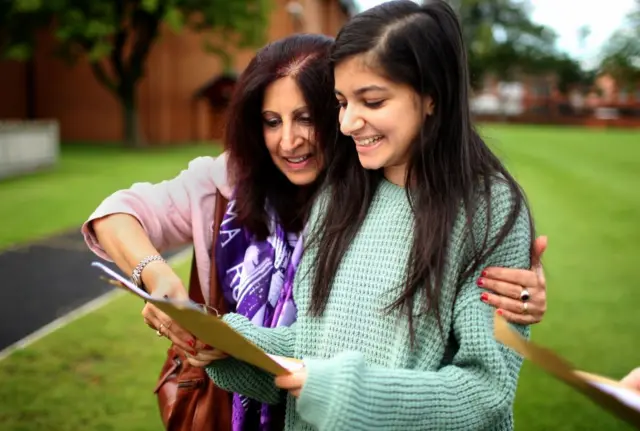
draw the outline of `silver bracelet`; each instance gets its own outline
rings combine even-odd
[[[142,284],[141,274],[144,268],[151,262],[156,261],[166,262],[162,256],[158,255],[151,255],[144,258],[134,269],[132,273],[131,278],[132,282],[138,287],[142,287],[143,283]]]

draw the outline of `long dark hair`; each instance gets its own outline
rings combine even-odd
[[[420,306],[421,313],[434,312],[442,333],[439,304],[450,236],[461,207],[465,210],[467,227],[471,226],[479,197],[490,205],[491,184],[497,181],[506,181],[515,201],[504,226],[490,246],[488,233],[475,249],[472,259],[461,279],[465,279],[479,268],[480,264],[507,236],[526,201],[523,193],[516,182],[474,129],[470,114],[467,60],[459,23],[453,10],[443,1],[428,1],[423,7],[409,0],[385,2],[356,16],[338,33],[331,58],[333,66],[357,55],[366,53],[373,68],[392,81],[409,85],[420,95],[430,96],[434,102],[434,114],[428,116],[412,144],[406,182],[406,192],[415,217],[415,233],[407,270],[406,286],[387,310],[400,309],[408,315],[412,338],[414,300],[417,293],[424,292],[426,302]],[[327,155],[331,158],[326,177],[330,192],[326,214],[312,237],[318,248],[310,311],[314,315],[321,315],[326,306],[333,278],[345,253],[363,222],[383,172],[362,169],[354,145],[338,141],[336,145],[327,147]]]
[[[291,183],[272,161],[264,141],[261,111],[266,88],[275,81],[286,76],[292,77],[300,88],[307,105],[315,130],[315,141],[321,151],[324,142],[334,142],[337,131],[336,123],[337,109],[332,91],[333,85],[333,74],[329,62],[329,57],[333,39],[323,35],[307,34],[298,34],[273,42],[259,50],[237,81],[227,115],[228,120],[225,132],[225,148],[229,154],[228,173],[236,191],[236,209],[239,222],[245,226],[259,239],[264,239],[269,233],[268,221],[265,206],[267,202],[272,206],[286,230],[296,232],[302,229],[311,200],[320,178],[312,186],[300,187]]]

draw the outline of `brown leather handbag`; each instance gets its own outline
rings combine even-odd
[[[170,431],[231,431],[232,399],[232,394],[217,387],[208,376],[203,368],[193,367],[188,363],[186,359],[172,344],[167,353],[167,358],[162,368],[158,382],[155,390],[163,423],[166,429]],[[210,292],[210,299],[209,304],[222,314],[228,311],[221,291],[219,287],[214,256],[215,245],[221,222],[226,210],[227,201],[221,194],[217,193],[214,213],[213,240],[211,249]],[[194,251],[190,276],[189,289],[189,296],[191,300],[200,304],[205,303],[198,276]]]

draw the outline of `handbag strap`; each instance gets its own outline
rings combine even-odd
[[[210,252],[210,274],[209,305],[215,308],[221,314],[227,312],[227,309],[224,297],[220,291],[215,260],[215,252],[216,244],[221,225],[227,206],[228,200],[217,190],[215,199],[214,218],[214,222],[212,228],[212,242]],[[203,293],[198,275],[196,257],[194,248],[191,268],[189,286],[189,298],[193,301],[200,304],[204,304],[205,302]]]

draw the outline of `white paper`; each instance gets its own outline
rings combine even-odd
[[[590,384],[611,395],[615,397],[622,402],[628,406],[640,412],[640,396],[634,391],[605,383],[592,381]]]
[[[199,305],[191,301],[178,301],[162,298],[153,297],[143,290],[134,285],[131,281],[116,272],[102,263],[97,261],[91,263],[92,266],[101,270],[117,281],[121,283],[125,288],[129,290],[137,296],[147,301],[153,300],[155,302],[165,302],[184,307],[196,309],[205,313],[207,312]]]
[[[284,368],[292,372],[305,367],[303,362],[284,357],[273,355],[267,354],[271,358]]]

